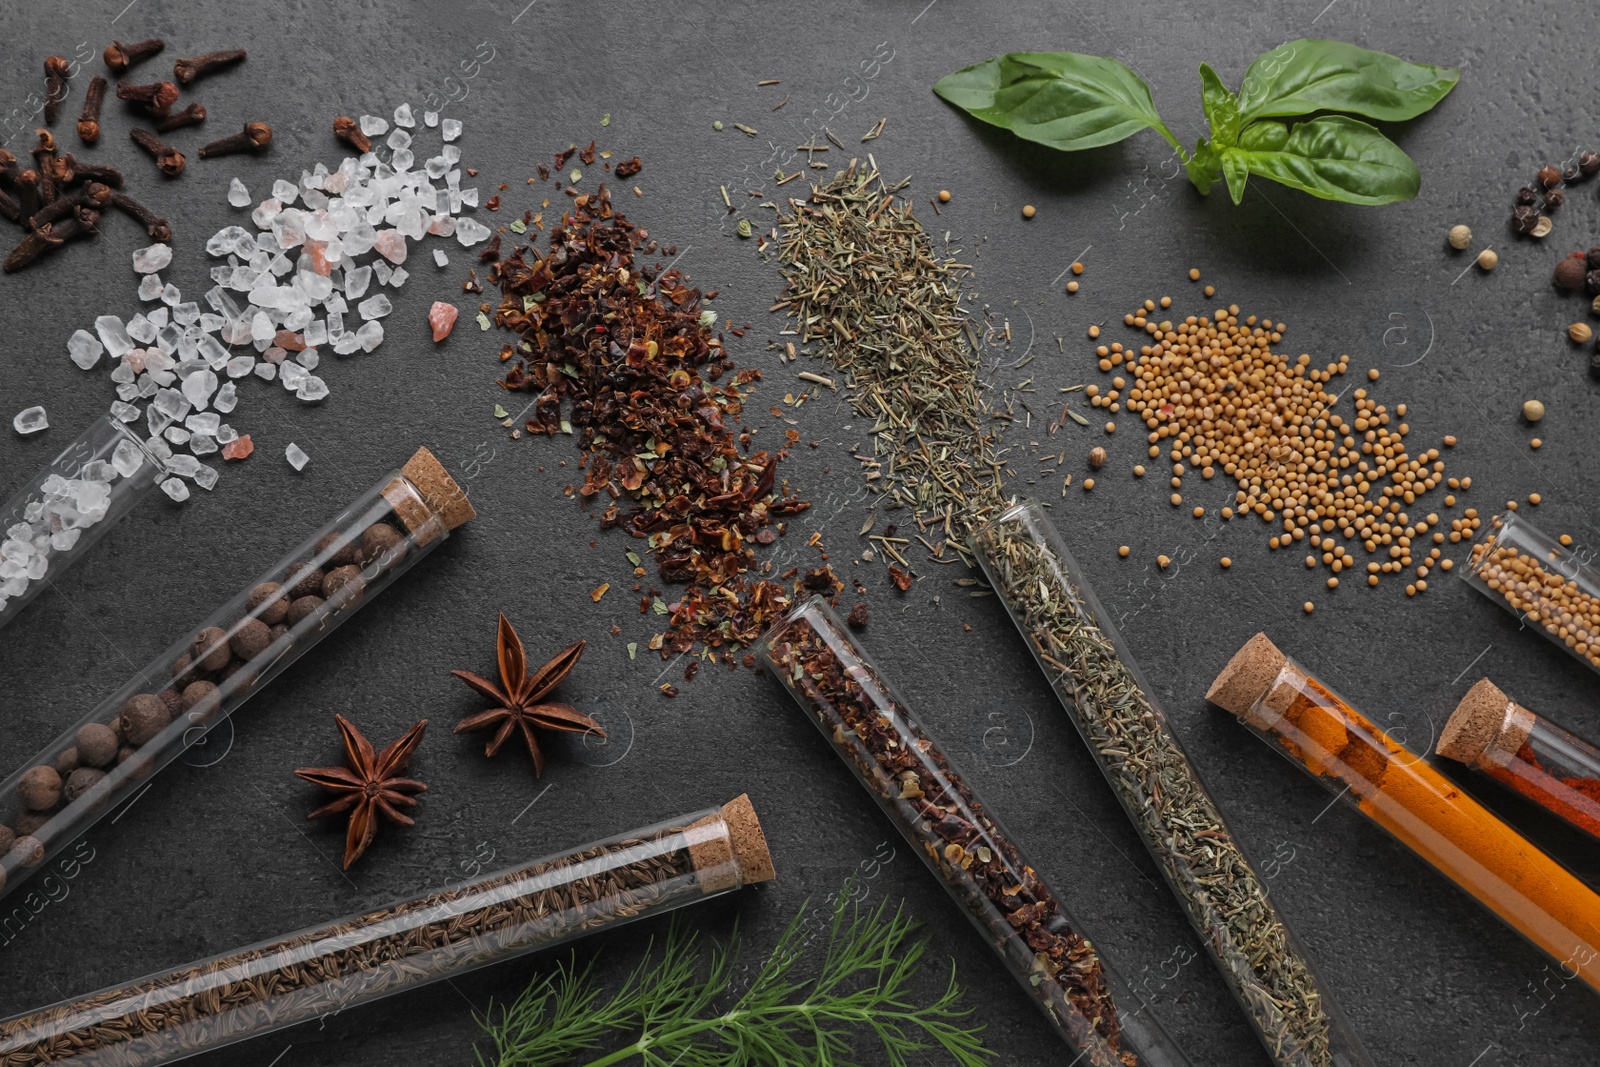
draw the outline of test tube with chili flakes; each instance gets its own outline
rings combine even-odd
[[[463,491],[428,449],[419,449],[402,469],[387,474],[102,701],[0,783],[0,897],[15,890],[34,874],[51,870],[51,858],[145,787],[148,779],[191,748],[204,743],[209,731],[444,541],[449,532],[475,515]]]
[[[1282,652],[1263,634],[1257,634],[1233,657],[1209,688],[1206,699],[1236,716],[1269,745],[1325,787],[1339,801],[1359,811],[1546,954],[1568,978],[1577,978],[1600,993],[1600,895],[1465,793],[1419,755],[1406,748]],[[1478,936],[1463,929],[1462,937]]]
[[[1593,837],[1600,838],[1600,749],[1515,702],[1486,677],[1475,684],[1462,700],[1441,733],[1436,749],[1439,754],[1473,767]]]
[[[1487,534],[1473,546],[1468,564],[1462,570],[1462,579],[1593,669],[1600,670],[1600,573],[1589,565],[1594,559],[1594,550],[1576,545],[1570,536],[1550,537],[1516,513],[1507,512],[1490,521]]]
[[[1079,1054],[1070,1061],[1078,1067],[1180,1067],[1190,1062],[1128,985],[1106,964],[1098,939],[1090,939],[1054,889],[1045,882],[932,737],[893,692],[820,594],[797,607],[763,638],[757,654],[823,734],[1068,1045]]]

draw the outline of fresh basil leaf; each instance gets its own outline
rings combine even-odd
[[[1248,183],[1249,167],[1246,157],[1246,153],[1224,150],[1221,157],[1221,162],[1224,176],[1230,195],[1235,206],[1241,203]]]
[[[1238,143],[1239,147],[1254,151],[1277,151],[1282,149],[1287,142],[1289,135],[1287,124],[1273,121],[1261,121],[1246,126],[1242,132]]]
[[[948,75],[933,86],[939,96],[977,118],[1010,131],[1020,137],[1067,152],[1113,144],[1149,127],[1158,131],[1175,149],[1179,144],[1157,114],[1147,85],[1123,63],[1114,59],[1067,52],[1015,53],[999,56]]]
[[[1245,122],[1264,117],[1302,115],[1324,110],[1351,113],[1382,121],[1405,121],[1428,111],[1448,94],[1460,78],[1456,69],[1410,63],[1397,57],[1339,41],[1304,39],[1288,42],[1256,58],[1242,81],[1238,99],[1239,112]]]
[[[1375,127],[1347,116],[1327,115],[1297,125],[1290,132],[1282,148],[1275,151],[1235,148],[1223,149],[1223,165],[1232,189],[1234,158],[1242,162],[1249,172],[1325,199],[1368,205],[1379,205],[1415,197],[1420,187],[1420,175],[1413,161]]]
[[[1194,152],[1184,166],[1191,182],[1202,195],[1209,195],[1220,165],[1220,157],[1214,145],[1207,138],[1199,138]]]
[[[1240,130],[1240,115],[1236,97],[1228,90],[1214,70],[1207,63],[1200,63],[1203,108],[1211,130],[1211,140],[1224,147],[1236,145]]]

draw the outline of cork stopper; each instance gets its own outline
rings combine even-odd
[[[1245,717],[1260,698],[1270,690],[1287,660],[1286,655],[1277,648],[1264,633],[1257,633],[1234,655],[1212,683],[1206,694],[1207,700],[1238,717]]]
[[[1534,716],[1514,703],[1506,694],[1485,677],[1475,684],[1462,699],[1442,731],[1435,750],[1439,754],[1469,765],[1479,761],[1493,748],[1491,755],[1515,753],[1527,738]]]
[[[403,473],[422,493],[428,503],[439,516],[448,530],[453,530],[475,517],[476,513],[465,492],[427,448],[421,446],[403,468]]]
[[[690,826],[686,832],[687,845],[693,867],[700,876],[703,890],[709,894],[740,885],[775,879],[775,872],[763,832],[747,794],[743,794],[723,807],[721,819],[708,818]],[[726,824],[726,835],[712,830]]]

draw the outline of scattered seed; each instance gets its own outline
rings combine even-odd
[[[1498,254],[1491,249],[1486,248],[1480,252],[1475,262],[1478,267],[1484,271],[1491,271],[1498,265],[1499,259]]]
[[[947,189],[941,189],[938,193],[938,198],[941,203],[949,203],[951,199],[951,192]]]
[[[1022,207],[1022,216],[1026,219],[1031,219],[1035,217],[1037,208],[1033,205],[1029,204]]]
[[[1535,423],[1541,420],[1545,414],[1545,406],[1540,400],[1526,400],[1522,406],[1522,415],[1527,421]]]
[[[1131,550],[1129,546],[1124,545],[1119,547],[1118,552],[1119,557],[1126,558],[1130,555]]]

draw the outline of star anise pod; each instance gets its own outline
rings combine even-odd
[[[348,769],[341,767],[297,769],[294,775],[340,796],[307,815],[309,819],[350,811],[344,866],[345,870],[362,855],[376,836],[379,813],[401,826],[414,826],[414,820],[398,810],[399,806],[415,807],[417,802],[412,795],[428,790],[422,782],[398,776],[407,766],[423,738],[427,720],[419,721],[404,735],[379,753],[351,722],[336,714],[335,719],[343,740]]]
[[[455,670],[450,673],[499,706],[463,720],[453,730],[457,734],[497,727],[496,733],[486,746],[486,755],[493,757],[514,730],[520,729],[533,760],[536,776],[542,775],[543,756],[534,731],[535,727],[569,732],[592,733],[603,740],[607,735],[598,723],[568,704],[543,701],[576,666],[586,644],[581,640],[564,650],[531,675],[527,673],[526,655],[523,644],[504,613],[499,616],[498,639],[498,662],[501,682],[499,686],[471,672]]]

